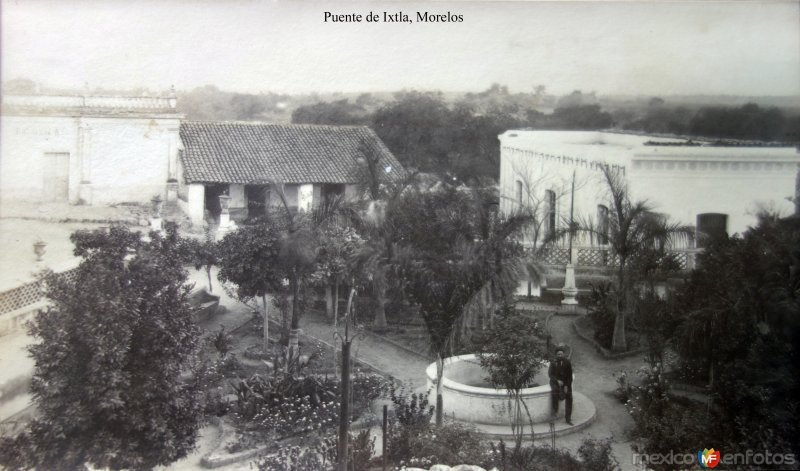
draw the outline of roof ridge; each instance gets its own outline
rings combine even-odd
[[[360,128],[372,129],[369,125],[346,125],[324,124],[292,123],[278,123],[262,121],[227,120],[222,121],[214,120],[182,120],[181,124],[192,124],[235,125],[260,126],[290,127],[319,128],[329,128],[336,129],[341,128],[362,129]]]

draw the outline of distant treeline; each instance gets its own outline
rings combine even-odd
[[[532,100],[518,100],[503,87],[493,87],[485,92],[465,95],[461,99],[448,102],[440,93],[400,92],[394,98],[371,111],[362,103],[345,99],[298,107],[292,114],[292,122],[315,124],[370,125],[404,165],[466,180],[472,177],[488,177],[497,179],[499,170],[499,149],[497,135],[509,129],[518,128],[565,130],[589,130],[612,129],[658,134],[673,134],[687,136],[754,141],[800,143],[800,115],[789,116],[779,108],[763,108],[752,103],[738,107],[700,107],[695,109],[668,106],[663,99],[655,98],[640,107],[605,111],[594,95],[575,92],[558,100],[553,111],[546,113]]]
[[[800,143],[800,109],[793,107],[766,107],[751,103],[735,106],[686,105],[686,97],[679,104],[671,104],[660,97],[621,99],[576,91],[560,97],[546,93],[544,86],[537,86],[529,93],[510,93],[505,86],[496,84],[479,93],[452,93],[405,91],[395,93],[329,94],[292,95],[271,93],[252,94],[227,92],[210,85],[178,93],[178,109],[190,120],[256,120],[272,122],[341,125],[366,125],[372,127],[404,165],[464,181],[484,177],[497,179],[499,170],[499,148],[497,136],[508,129],[521,128],[565,130],[587,130],[614,129],[646,133],[754,141]],[[30,80],[18,79],[3,83],[4,93],[47,93]],[[116,94],[125,92],[96,89],[88,93]],[[127,93],[148,94],[148,90],[134,90]],[[170,91],[152,93],[159,96]]]

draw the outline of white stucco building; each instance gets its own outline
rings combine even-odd
[[[173,94],[165,97],[121,97],[78,95],[3,95],[0,125],[0,204],[11,204],[15,201],[96,206],[129,203],[148,205],[155,196],[179,208],[198,226],[208,219],[220,220],[220,195],[230,196],[230,216],[236,219],[263,212],[266,205],[278,203],[270,191],[272,183],[283,184],[289,206],[299,209],[310,209],[331,195],[342,194],[355,196],[364,176],[367,160],[375,161],[381,178],[393,179],[403,175],[402,166],[370,128],[359,126],[282,125],[257,122],[188,122],[178,111],[176,98]]]
[[[228,195],[231,215],[236,218],[263,213],[266,206],[280,204],[272,189],[273,182],[282,184],[289,208],[308,210],[336,194],[355,198],[359,191],[359,184],[365,182],[366,159],[375,159],[380,178],[391,180],[400,178],[404,171],[401,165],[370,128],[363,126],[288,125],[257,122],[200,122],[186,121],[180,125],[181,153],[178,172],[180,185],[178,202],[194,223],[199,224],[208,216],[216,218],[220,210],[218,197],[223,194]]]
[[[176,97],[143,97],[4,95],[2,99],[2,119],[0,123],[0,198],[5,202],[17,200],[32,202],[68,202],[72,204],[101,205],[124,202],[145,203],[156,195],[167,196],[168,186],[176,190],[180,115],[176,110]]]
[[[508,213],[521,205],[538,207],[543,223],[542,236],[550,226],[565,227],[569,222],[571,180],[574,172],[576,184],[574,210],[576,218],[590,218],[600,225],[609,207],[607,186],[599,170],[605,165],[617,168],[626,177],[633,200],[647,200],[656,212],[668,215],[671,221],[703,228],[717,227],[731,234],[743,231],[755,222],[755,214],[761,208],[769,208],[786,215],[793,213],[800,153],[793,147],[749,147],[742,145],[714,145],[708,142],[607,132],[510,130],[500,135],[501,155],[500,185],[501,208]]]

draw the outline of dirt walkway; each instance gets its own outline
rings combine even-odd
[[[425,370],[430,362],[423,357],[396,346],[368,332],[363,332],[354,342],[352,350],[354,358],[360,359],[402,382],[405,387],[411,390],[416,390],[424,387],[426,383]],[[330,320],[325,317],[323,313],[311,311],[306,313],[300,321],[301,327],[305,334],[319,339],[329,343],[333,343],[333,328]]]

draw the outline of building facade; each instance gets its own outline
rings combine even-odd
[[[179,203],[195,225],[206,219],[216,219],[220,211],[219,196],[228,195],[231,216],[235,219],[263,214],[267,206],[282,204],[274,190],[277,185],[281,186],[289,209],[310,210],[326,200],[340,195],[354,199],[369,176],[368,159],[372,162],[380,180],[393,180],[402,177],[404,171],[401,165],[370,128],[363,126],[286,125],[255,122],[187,122],[182,123],[180,128],[181,148],[178,172],[181,185],[178,196]]]
[[[602,167],[608,166],[626,178],[632,200],[647,200],[656,212],[667,215],[670,221],[694,226],[703,231],[723,231],[729,234],[741,232],[756,221],[755,216],[760,209],[767,209],[787,215],[793,212],[800,152],[794,147],[774,147],[722,146],[684,139],[655,137],[607,132],[510,130],[499,136],[501,148],[500,190],[502,211],[509,212],[524,206],[535,209],[541,226],[538,235],[540,240],[549,230],[569,225],[573,175],[575,180],[574,203],[575,220],[591,220],[598,227],[602,227],[610,209],[608,187],[602,176]],[[584,244],[603,244],[603,239],[580,240]],[[692,245],[694,240],[684,240],[681,244]]]
[[[368,162],[373,163],[381,179],[396,179],[403,174],[403,168],[371,129],[361,126],[280,125],[254,122],[191,122],[176,110],[177,100],[173,94],[165,97],[143,97],[8,95],[2,96],[2,119],[0,123],[0,203],[7,204],[16,201],[97,206],[125,203],[148,204],[157,196],[169,203],[176,203],[196,226],[218,218],[221,210],[219,196],[229,196],[230,216],[235,219],[262,214],[268,206],[279,202],[273,185],[281,185],[289,206],[295,209],[309,209],[336,195],[355,197],[367,176]]]
[[[177,175],[180,114],[176,112],[176,97],[41,96],[4,95],[2,99],[2,119],[0,123],[0,198],[4,203],[11,201],[42,202],[63,202],[72,204],[103,205],[126,202],[145,203],[158,194],[166,199],[169,189],[177,190]]]

